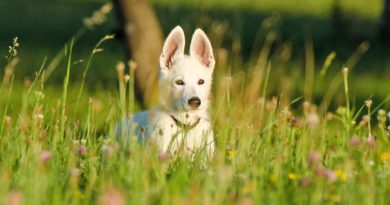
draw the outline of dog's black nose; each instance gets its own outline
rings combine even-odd
[[[189,99],[188,104],[189,104],[191,108],[195,109],[199,107],[201,104],[201,100],[197,97],[193,97]]]

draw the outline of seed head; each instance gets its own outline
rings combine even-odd
[[[228,53],[226,49],[220,48],[222,49],[219,49],[217,53],[219,54],[217,54],[218,58],[219,66],[223,68],[226,67],[227,63],[228,55]]]
[[[354,135],[353,135],[350,140],[350,144],[351,146],[356,148],[360,146],[360,138],[358,136]]]
[[[362,119],[359,123],[359,127],[363,127],[367,125],[370,118],[368,115],[364,115],[362,118]]]
[[[330,181],[334,181],[337,180],[337,176],[335,172],[333,170],[329,169],[328,168],[325,172],[325,174],[326,178]]]
[[[37,117],[36,118],[39,120],[43,120],[44,116],[43,114],[39,114],[35,116]]]
[[[378,121],[383,124],[385,124],[387,119],[386,116],[386,111],[382,109],[381,108],[378,112],[377,117]]]
[[[5,122],[5,125],[8,131],[11,127],[11,117],[9,116],[5,116],[5,120],[4,118]]]
[[[158,156],[158,159],[162,162],[168,160],[170,156],[169,152],[163,151],[161,151]]]
[[[116,71],[117,69],[118,75],[119,75],[123,76],[125,68],[125,64],[122,62],[118,62],[116,66]]]
[[[338,107],[336,111],[336,113],[343,116],[346,115],[347,111],[348,110],[344,107]]]
[[[303,104],[303,111],[305,114],[308,113],[310,107],[310,103],[308,101],[304,101]]]
[[[307,116],[307,123],[309,127],[309,128],[313,130],[317,128],[320,123],[320,118],[316,112],[310,112]]]
[[[366,142],[368,147],[372,148],[375,147],[376,141],[374,136],[368,136]]]
[[[50,151],[46,150],[45,150],[41,152],[40,157],[40,161],[45,164],[46,163],[51,159],[52,155]]]
[[[349,69],[346,67],[344,67],[342,71],[344,78],[347,78],[348,76]]]
[[[128,82],[130,79],[130,77],[127,73],[124,77],[125,82]]]
[[[97,204],[104,205],[124,205],[126,204],[125,199],[123,195],[120,191],[116,190],[117,189],[110,188],[102,194],[99,198],[99,203]]]
[[[111,2],[109,2],[105,4],[100,8],[100,12],[104,14],[107,14],[112,10],[113,6]]]
[[[131,60],[128,62],[128,63],[130,70],[130,72],[135,72],[138,66],[138,65],[135,61]]]
[[[106,21],[107,19],[107,15],[112,9],[112,3],[109,3],[105,4],[98,10],[94,12],[93,13],[91,17],[85,18],[83,20],[84,25],[88,28],[92,28],[95,26],[100,25]]]
[[[373,102],[371,101],[373,100],[367,100],[366,99],[365,104],[367,108],[371,108]]]
[[[319,163],[321,159],[320,156],[319,152],[315,151],[313,151],[309,154],[308,161],[309,165],[313,166],[317,166]]]
[[[333,118],[334,117],[332,112],[328,112],[326,115],[326,120],[331,121]]]
[[[86,146],[83,145],[79,146],[76,150],[76,152],[80,155],[86,155],[87,154],[87,150]]]
[[[12,42],[12,44],[7,48],[9,48],[8,53],[9,51],[9,56],[7,57],[9,60],[17,55],[18,51],[17,53],[17,49],[19,46],[18,37],[15,37]]]

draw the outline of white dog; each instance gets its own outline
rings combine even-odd
[[[185,41],[184,32],[180,26],[176,26],[168,36],[164,44],[160,59],[159,91],[160,99],[160,105],[153,109],[135,114],[129,124],[137,124],[134,130],[139,140],[145,141],[146,140],[156,143],[160,151],[174,154],[179,151],[183,151],[188,154],[200,149],[207,151],[207,156],[212,156],[215,148],[212,128],[209,116],[207,111],[209,103],[210,92],[212,81],[212,75],[215,63],[212,47],[208,38],[201,29],[197,29],[193,34],[190,47],[190,55],[184,55]]]

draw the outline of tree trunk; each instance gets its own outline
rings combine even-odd
[[[163,44],[162,29],[153,10],[146,0],[114,0],[118,12],[121,25],[124,36],[128,54],[128,58],[133,60],[138,64],[135,74],[135,92],[138,98],[143,104],[144,106],[149,107],[157,102],[157,81],[159,62],[159,57]]]
[[[384,0],[384,7],[381,19],[380,21],[379,34],[380,39],[388,41],[390,40],[390,0]]]

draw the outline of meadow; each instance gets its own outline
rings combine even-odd
[[[195,1],[175,1],[175,7],[171,8],[172,1],[152,1],[166,32],[180,23],[188,34],[197,26],[204,27],[213,44],[217,63],[214,75],[212,114],[217,150],[212,160],[206,162],[202,161],[202,150],[191,160],[181,156],[169,156],[159,152],[150,144],[120,143],[116,140],[115,126],[120,118],[140,110],[140,106],[133,96],[133,78],[125,79],[124,75],[136,64],[127,65],[124,71],[120,69],[124,56],[122,44],[110,34],[116,29],[114,14],[104,12],[107,17],[90,27],[83,26],[83,20],[95,11],[102,12],[100,8],[106,1],[86,1],[72,3],[80,6],[73,8],[62,1],[47,5],[39,1],[27,9],[19,2],[1,2],[0,23],[4,37],[0,39],[0,54],[5,57],[0,60],[0,204],[11,204],[240,204],[390,204],[390,152],[389,101],[387,48],[374,40],[375,21],[379,17],[381,1],[373,1],[357,4],[352,1],[344,1],[345,11],[358,9],[358,21],[343,16],[341,20],[358,26],[348,28],[343,36],[339,33],[328,34],[333,24],[325,17],[333,5],[320,0],[307,7],[298,7],[296,3],[308,3],[303,0],[288,1],[287,5],[267,0],[261,4],[245,1],[239,6],[232,0],[217,9],[219,1],[210,1],[197,10]],[[11,11],[22,10],[27,18],[15,17],[4,11],[6,7]],[[255,21],[259,29],[251,30],[242,24]],[[42,20],[55,14],[61,26],[57,27],[56,19]],[[352,41],[355,33],[362,34],[364,38]],[[188,15],[175,22],[174,17],[184,13]],[[310,19],[310,26],[300,23],[302,19]],[[279,13],[268,12],[280,7]],[[35,23],[25,20],[34,17]],[[42,6],[45,12],[38,14]],[[65,15],[71,23],[65,23]]]

